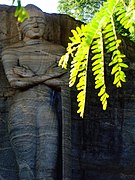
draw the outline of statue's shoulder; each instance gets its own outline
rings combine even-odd
[[[9,53],[13,54],[17,54],[17,53],[21,47],[22,48],[24,46],[23,42],[19,42],[5,47],[2,49],[2,54],[3,56],[6,52],[6,55],[8,53],[9,55]]]
[[[45,42],[45,46],[47,46],[48,51],[53,54],[60,55],[60,56],[64,54],[65,52],[65,47],[59,44],[54,43],[50,42]]]

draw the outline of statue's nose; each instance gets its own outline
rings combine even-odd
[[[36,22],[34,23],[33,24],[34,29],[35,28],[38,27],[38,23]]]
[[[37,19],[35,18],[33,18],[33,27],[38,27]]]

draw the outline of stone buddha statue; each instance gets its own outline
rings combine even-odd
[[[33,5],[27,5],[26,9],[30,17],[22,23],[18,25],[21,41],[4,49],[2,53],[2,60],[6,76],[12,88],[15,88],[15,93],[12,99],[9,111],[8,124],[8,129],[12,146],[17,160],[19,171],[19,180],[56,180],[56,171],[59,143],[59,119],[58,104],[61,87],[65,82],[66,71],[57,66],[58,61],[65,51],[64,47],[47,41],[43,38],[46,26],[44,14],[40,9]]]

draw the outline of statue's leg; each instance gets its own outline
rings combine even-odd
[[[39,129],[39,136],[37,156],[37,175],[36,179],[39,180],[56,180],[56,165],[58,154],[58,121],[55,104],[52,99],[53,99],[53,97],[47,96],[45,98],[44,96],[44,101],[40,102],[40,107],[38,107],[38,115],[37,113],[38,119],[38,124],[37,122]]]
[[[36,144],[36,126],[35,115],[34,102],[27,101],[22,99],[22,100],[18,102],[13,104],[10,109],[9,118],[9,130],[11,142],[12,146],[16,156],[17,161],[19,168],[19,180],[34,180],[35,178],[35,173],[34,175],[35,170]]]

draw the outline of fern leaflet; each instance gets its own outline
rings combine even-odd
[[[93,73],[95,76],[95,89],[101,88],[100,89],[100,93],[99,91],[98,96],[100,96],[100,101],[101,101],[103,106],[103,110],[106,110],[107,106],[107,99],[109,96],[106,91],[105,77],[104,74],[104,57],[103,42],[102,31],[100,28],[100,30],[97,35],[98,35],[96,40],[93,43],[91,48],[92,52],[94,55],[91,60],[95,61],[92,64],[93,68],[92,69]]]
[[[113,66],[111,73],[113,76],[114,74],[114,80],[113,84],[116,84],[116,87],[120,87],[122,86],[121,82],[125,82],[126,81],[125,77],[126,77],[125,73],[122,71],[122,67],[126,68],[128,67],[124,62],[123,64],[123,59],[125,56],[125,55],[121,53],[119,49],[119,45],[121,42],[122,41],[118,39],[116,33],[113,17],[111,15],[110,20],[110,22],[105,28],[103,32],[105,35],[104,37],[106,46],[104,47],[106,48],[108,52],[112,52],[112,56],[111,61],[109,64],[109,66],[110,66],[114,65]]]

